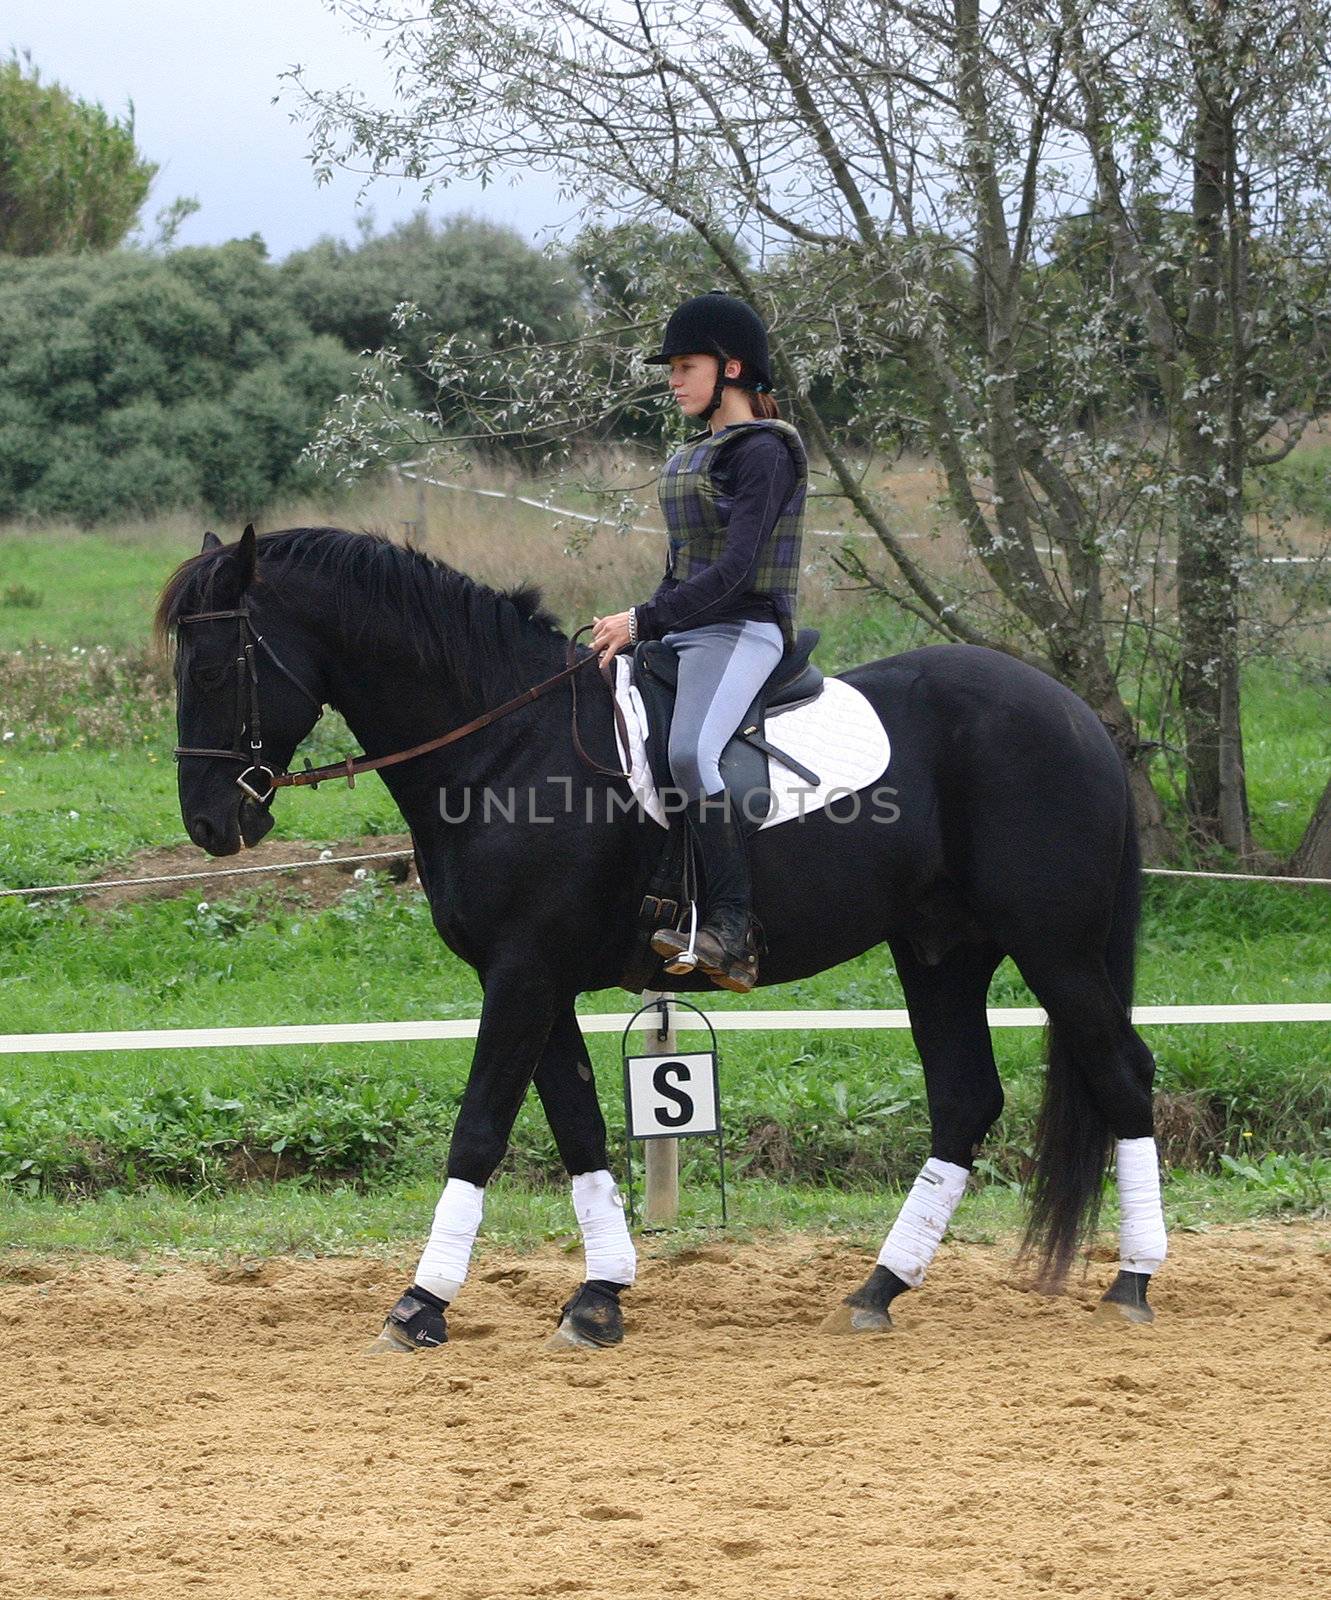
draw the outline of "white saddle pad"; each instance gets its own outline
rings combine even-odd
[[[760,826],[760,831],[823,807],[827,800],[867,787],[884,774],[890,759],[890,738],[866,696],[839,678],[826,677],[821,694],[811,702],[767,714],[765,734],[769,743],[789,753],[820,778],[817,787],[810,786],[775,757],[769,758],[769,782],[775,799],[771,812]],[[631,661],[621,653],[615,657],[617,699],[625,715],[631,748],[625,752],[617,726],[616,740],[622,762],[631,775],[631,789],[646,813],[663,828],[669,821],[653,781],[645,745],[650,732],[638,688],[631,683]]]

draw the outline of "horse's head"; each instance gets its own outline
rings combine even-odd
[[[191,840],[214,856],[226,856],[260,841],[272,826],[273,782],[320,717],[325,690],[312,640],[259,579],[255,533],[249,526],[236,544],[227,546],[209,532],[199,555],[182,564],[165,586],[156,615],[160,635],[176,637],[178,789],[183,820]]]

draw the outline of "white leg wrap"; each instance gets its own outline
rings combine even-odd
[[[879,1253],[878,1262],[911,1287],[919,1287],[947,1228],[951,1217],[964,1192],[969,1173],[967,1168],[929,1157],[915,1181]]]
[[[1167,1254],[1167,1241],[1162,1207],[1159,1165],[1156,1142],[1153,1137],[1118,1140],[1116,1146],[1116,1174],[1120,1208],[1120,1267],[1123,1271],[1152,1274],[1163,1264]]]
[[[447,1302],[455,1299],[466,1277],[472,1251],[483,1214],[484,1189],[461,1179],[449,1178],[435,1210],[431,1232],[416,1273],[415,1283]]]
[[[636,1253],[627,1226],[623,1201],[612,1174],[607,1170],[575,1175],[572,1180],[573,1201],[585,1248],[585,1278],[603,1280],[630,1286],[636,1277]]]

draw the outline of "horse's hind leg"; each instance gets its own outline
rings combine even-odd
[[[926,964],[904,942],[891,945],[910,1013],[912,1034],[923,1064],[932,1133],[930,1155],[901,1208],[869,1278],[824,1324],[826,1331],[851,1332],[886,1331],[892,1327],[889,1309],[892,1300],[907,1289],[919,1287],[962,1195],[978,1147],[1003,1108],[1003,1099],[986,1016],[989,983],[1002,955],[994,946],[965,945],[955,948],[936,964]]]
[[[1037,1139],[1035,1168],[1031,1182],[1032,1224],[1028,1240],[1038,1242],[1046,1268],[1055,1282],[1061,1277],[1088,1222],[1094,1221],[1110,1140],[1114,1141],[1120,1210],[1120,1268],[1114,1283],[1103,1299],[1108,1313],[1136,1322],[1153,1321],[1146,1288],[1167,1254],[1151,1096],[1155,1063],[1099,957],[1042,951],[1015,954],[1016,963],[1050,1018],[1049,1076]]]

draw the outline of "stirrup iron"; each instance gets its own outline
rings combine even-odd
[[[688,943],[685,948],[666,962],[664,970],[671,975],[684,976],[693,972],[698,964],[698,954],[696,948],[696,939],[698,927],[697,902],[695,898],[690,900],[690,922]]]

